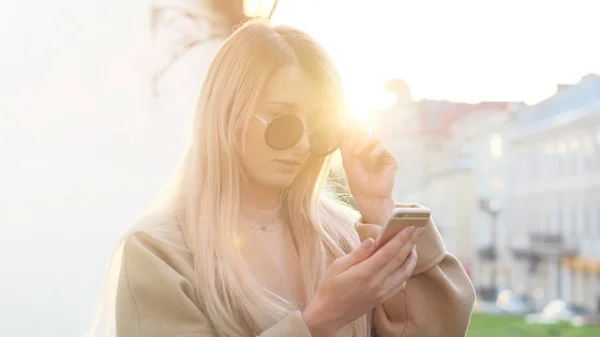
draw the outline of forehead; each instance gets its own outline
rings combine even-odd
[[[279,105],[284,106],[298,113],[310,113],[320,111],[331,108],[330,104],[331,100],[325,92],[329,90],[324,90],[323,83],[320,83],[315,79],[309,76],[306,72],[296,65],[288,65],[280,68],[273,72],[266,83],[259,100],[259,105],[263,106],[268,105]]]

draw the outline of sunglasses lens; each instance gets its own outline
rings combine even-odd
[[[339,147],[342,137],[342,129],[337,125],[333,123],[326,123],[319,126],[312,131],[310,136],[311,152],[316,156],[324,156],[328,155],[333,152]]]
[[[299,117],[293,114],[285,114],[273,119],[266,130],[265,135],[265,140],[270,147],[276,150],[282,150],[294,146],[300,139],[304,131],[303,122]]]

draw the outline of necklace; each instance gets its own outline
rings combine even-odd
[[[243,220],[245,221],[249,224],[251,229],[263,232],[274,232],[282,228],[282,227],[286,224],[282,223],[278,226],[271,228],[268,227],[270,226],[277,222],[281,217],[281,216],[276,217],[274,220],[267,224],[258,224],[252,221],[245,219]]]

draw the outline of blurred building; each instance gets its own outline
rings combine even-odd
[[[514,137],[512,141],[511,171],[510,178],[512,187],[509,207],[512,211],[511,218],[512,250],[515,258],[513,284],[524,284],[542,303],[559,298],[594,309],[600,310],[600,75],[587,75],[577,84],[559,86],[555,95],[537,104],[519,110],[516,115]]]
[[[473,282],[483,297],[494,295],[499,288],[509,287],[511,275],[511,257],[509,247],[510,208],[505,207],[509,202],[510,181],[509,176],[510,152],[509,142],[513,129],[513,112],[520,104],[509,103],[493,106],[482,106],[452,125],[452,141],[455,155],[467,159],[472,189],[469,193],[472,197],[469,204],[462,207],[471,211],[470,222],[455,225],[461,231],[459,235],[469,237],[469,241],[464,243],[465,262],[473,266]]]
[[[456,255],[472,278],[476,286],[488,288],[497,287],[499,282],[498,276],[505,274],[507,262],[498,263],[497,237],[501,238],[500,234],[492,230],[503,227],[505,219],[501,211],[506,167],[506,158],[502,144],[507,128],[508,118],[516,103],[506,102],[485,102],[474,104],[444,102],[435,102],[436,109],[441,112],[441,122],[435,122],[430,110],[422,110],[422,119],[428,122],[423,124],[439,127],[424,133],[431,159],[424,168],[425,176],[424,184],[426,204],[434,210],[437,222],[449,251]],[[436,147],[437,152],[430,151],[433,143]],[[425,101],[421,104],[431,104],[431,101]],[[489,205],[499,208],[490,210]]]
[[[421,202],[434,210],[434,217],[449,251],[456,255],[472,277],[477,288],[492,295],[499,289],[506,288],[535,297],[540,305],[559,298],[595,311],[600,308],[600,76],[588,75],[575,85],[559,85],[555,95],[533,106],[506,102],[490,102],[471,104],[426,100],[416,102],[412,100],[407,86],[395,85],[397,96],[406,98],[391,109],[374,115],[374,128],[400,161],[394,195],[395,199]]]
[[[386,85],[387,90],[393,92],[397,98],[396,103],[389,109],[379,111],[374,114],[370,123],[372,128],[395,156],[399,163],[394,190],[394,199],[406,202],[419,202],[434,210],[433,215],[449,251],[456,255],[472,277],[479,265],[477,250],[477,229],[478,219],[486,223],[487,219],[479,219],[478,201],[480,198],[494,196],[479,190],[480,180],[486,180],[488,185],[494,181],[491,173],[489,178],[475,177],[474,158],[473,148],[479,140],[477,136],[479,131],[477,124],[490,120],[490,115],[497,115],[512,108],[514,103],[500,102],[486,102],[475,104],[430,100],[414,101],[411,97],[409,88],[403,80],[392,80]],[[506,179],[503,174],[498,175],[499,179]],[[485,149],[489,152],[489,146]]]
[[[471,105],[444,101],[424,100],[419,103],[419,117],[418,152],[422,153],[423,159],[421,166],[422,178],[421,182],[423,204],[432,209],[433,217],[449,251],[456,255],[472,277],[473,271],[473,255],[471,249],[473,245],[473,211],[475,192],[471,168],[471,158],[463,152],[463,143],[452,143],[452,125],[469,113]]]

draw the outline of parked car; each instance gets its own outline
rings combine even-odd
[[[591,314],[587,309],[579,306],[567,303],[562,300],[554,300],[547,304],[543,309],[541,313],[533,313],[526,316],[525,321],[530,324],[553,324],[564,321],[570,321],[576,317]]]
[[[474,307],[474,312],[485,314],[500,315],[506,315],[506,312],[502,309],[499,308],[494,302],[486,301],[476,301]]]
[[[600,314],[590,314],[588,315],[577,315],[571,318],[570,321],[571,324],[578,327],[588,325],[600,325]]]
[[[499,292],[495,300],[489,301],[479,297],[478,300],[475,304],[474,311],[481,313],[506,316],[520,316],[525,315],[534,311],[534,306],[531,300],[527,296],[514,293],[512,290],[504,289]]]
[[[517,294],[510,290],[503,290],[498,294],[495,305],[509,315],[525,315],[534,312],[534,305],[530,298],[524,295]]]

